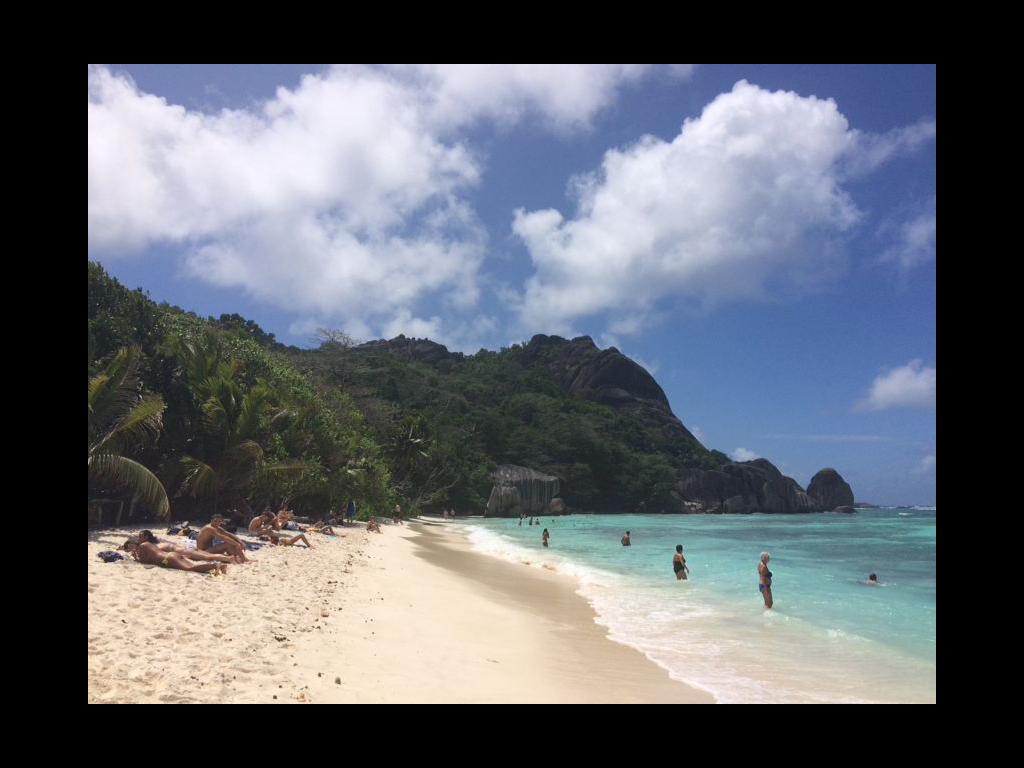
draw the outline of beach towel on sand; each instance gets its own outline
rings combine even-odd
[[[122,555],[114,551],[104,551],[97,554],[103,561],[108,563],[113,562],[124,559]]]

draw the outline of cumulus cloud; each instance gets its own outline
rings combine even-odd
[[[156,244],[179,246],[184,274],[217,286],[242,289],[254,297],[308,317],[371,323],[374,328],[418,332],[437,330],[437,317],[418,318],[415,304],[426,301],[469,312],[479,298],[478,276],[488,237],[466,197],[481,179],[482,162],[454,130],[482,118],[511,123],[533,114],[560,131],[582,128],[613,101],[618,89],[652,71],[645,66],[495,66],[379,68],[342,66],[304,77],[295,89],[279,88],[274,98],[248,108],[198,113],[139,90],[129,76],[101,67],[90,67],[88,93],[88,233],[90,254],[110,258],[140,254]],[[473,326],[458,332],[471,337]]]
[[[749,461],[760,457],[760,454],[742,447],[738,447],[729,455],[733,460],[738,462]]]
[[[612,310],[641,317],[662,299],[677,299],[705,309],[724,302],[812,290],[843,272],[843,238],[862,216],[841,184],[851,171],[864,172],[923,142],[929,130],[920,127],[875,138],[853,131],[833,100],[781,91],[771,92],[741,80],[731,91],[717,97],[670,142],[648,136],[625,148],[608,150],[598,171],[575,178],[570,186],[579,204],[571,219],[554,209],[515,212],[512,229],[526,246],[536,269],[516,305],[524,328],[567,329],[578,318]]]
[[[856,410],[876,411],[893,408],[934,408],[936,401],[936,369],[932,367],[925,367],[920,359],[916,359],[904,366],[893,369],[876,377],[872,384],[869,395],[856,406]]]
[[[508,127],[528,115],[536,115],[550,128],[564,132],[588,127],[597,113],[611,105],[620,88],[643,77],[653,71],[649,65],[595,64],[492,64],[472,65],[450,64],[414,65],[391,65],[388,70],[403,79],[413,82],[426,97],[428,114],[438,125],[451,128],[486,118]],[[692,72],[692,65],[680,65],[668,70],[675,77],[688,77]]]

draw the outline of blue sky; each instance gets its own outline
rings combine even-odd
[[[424,335],[463,351],[502,347],[538,332],[592,336],[600,347],[615,346],[653,371],[678,417],[708,445],[740,458],[764,456],[805,486],[817,469],[833,465],[852,485],[858,500],[896,504],[935,504],[935,66],[267,66],[103,65],[89,68],[89,255],[126,284],[203,315],[240,312],[287,342],[307,347],[317,326],[344,328],[360,339]]]

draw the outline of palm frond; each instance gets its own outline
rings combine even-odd
[[[162,427],[162,415],[166,407],[162,398],[154,393],[143,397],[141,401],[114,423],[107,431],[90,449],[90,453],[105,452],[121,452],[128,451],[156,438]]]
[[[152,472],[141,464],[131,459],[111,453],[99,453],[88,456],[89,478],[99,484],[108,484],[112,486],[123,488],[153,509],[159,517],[166,517],[169,513],[170,506],[164,486]]]
[[[111,421],[124,410],[132,406],[139,399],[139,385],[135,375],[141,355],[141,350],[137,347],[128,347],[120,350],[104,371],[90,379],[88,388],[89,426],[94,433],[104,432]]]
[[[214,469],[207,464],[191,456],[184,456],[178,461],[184,471],[178,493],[186,493],[194,497],[205,497],[215,492],[217,485],[217,477]]]

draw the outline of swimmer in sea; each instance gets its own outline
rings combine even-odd
[[[542,536],[543,546],[548,547],[549,538],[549,534],[548,529],[544,528]]]
[[[627,530],[624,536],[622,537],[621,542],[622,546],[631,546],[630,531]]]
[[[766,608],[770,610],[773,606],[773,600],[771,587],[772,581],[772,573],[768,568],[768,563],[771,555],[767,552],[761,552],[760,561],[758,566],[759,582],[759,590],[762,594]]]
[[[875,573],[869,574],[869,576],[865,584],[869,586],[881,586]]]
[[[676,546],[676,552],[673,558],[673,569],[676,575],[677,580],[687,580],[687,568],[682,546],[681,544]]]

